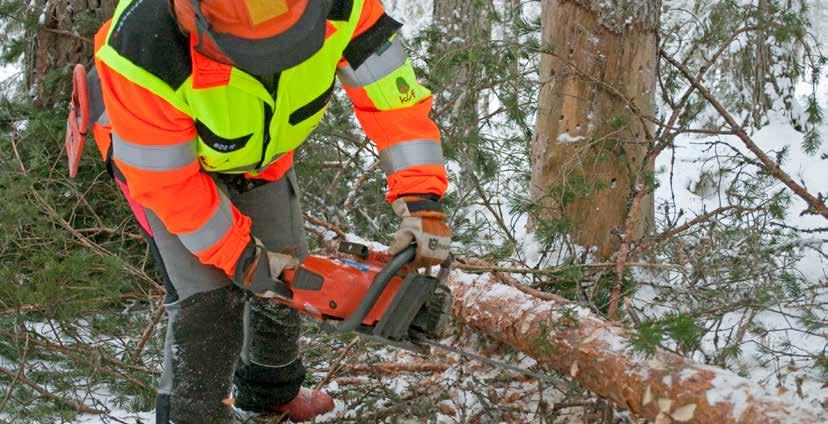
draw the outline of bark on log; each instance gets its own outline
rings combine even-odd
[[[627,337],[623,329],[597,316],[588,310],[554,295],[544,293],[544,299],[532,296],[510,286],[494,282],[493,277],[455,273],[448,283],[454,296],[454,315],[470,326],[533,357],[542,365],[569,376],[589,390],[638,416],[658,424],[680,422],[725,424],[732,423],[828,423],[825,412],[787,393],[774,393],[727,370],[700,364],[675,354],[661,350],[649,358],[633,353],[627,346]]]

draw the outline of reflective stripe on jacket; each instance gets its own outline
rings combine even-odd
[[[386,15],[379,0],[336,0],[328,19],[328,30],[323,48],[304,63],[278,74],[267,84],[237,68],[211,60],[193,50],[197,40],[182,34],[168,11],[166,0],[121,0],[111,23],[104,26],[96,39],[96,62],[112,127],[113,158],[126,179],[134,199],[157,214],[169,230],[179,236],[183,244],[204,263],[214,265],[232,276],[237,258],[249,240],[250,220],[239,212],[219,190],[206,172],[244,173],[253,178],[277,180],[292,166],[293,152],[319,124],[330,100],[337,75],[353,102],[355,113],[369,138],[377,144],[382,168],[388,176],[389,201],[408,193],[444,194],[447,184],[438,129],[428,116],[432,105],[431,92],[417,82],[411,63],[395,35],[401,25]]]

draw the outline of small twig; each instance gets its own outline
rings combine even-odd
[[[351,210],[355,199],[357,195],[370,176],[380,167],[381,162],[378,159],[371,167],[362,174],[347,197],[343,205],[343,210]]]
[[[314,389],[318,390],[326,385],[341,371],[344,366],[344,361],[350,354],[353,349],[356,345],[359,340],[359,336],[354,336],[340,356],[336,360],[331,368],[327,373],[325,377],[315,385]]]
[[[497,271],[493,271],[492,273],[497,280],[505,284],[513,287],[531,296],[534,296],[543,300],[559,302],[562,298],[557,295],[537,290],[519,282],[505,273]],[[483,267],[496,268],[492,265],[485,261],[477,259],[466,259],[467,262]]]
[[[70,31],[62,30],[51,28],[42,28],[47,32],[53,33],[59,35],[69,36],[70,37],[75,38],[91,45],[94,45],[94,41],[87,37],[74,33]]]
[[[741,344],[747,330],[753,323],[754,320],[759,311],[759,308],[749,308],[743,315],[743,316],[736,334],[727,346],[719,351],[713,363],[725,368],[725,354],[733,347]]]
[[[99,415],[104,413],[104,411],[91,408],[75,400],[66,398],[53,394],[41,386],[27,378],[24,373],[17,374],[4,368],[0,367],[0,374],[3,374],[10,378],[17,378],[19,381],[28,386],[37,392],[42,396],[70,407],[79,413]]]
[[[455,258],[454,268],[473,274],[494,272],[535,275],[554,276],[568,268],[611,268],[617,265],[614,263],[606,262],[596,263],[574,264],[563,267],[544,269],[505,267],[490,265],[476,265],[476,260],[461,258]],[[642,262],[629,262],[624,265],[627,267],[650,268],[661,269],[676,269],[679,265]]]
[[[145,345],[152,335],[155,329],[162,317],[165,309],[163,305],[163,297],[157,304],[155,312],[150,322],[143,331],[141,339],[130,357],[130,362],[135,363],[139,360],[142,351]]]
[[[639,254],[647,250],[661,241],[669,239],[689,229],[698,224],[706,221],[722,213],[735,209],[743,209],[735,205],[731,205],[718,208],[712,211],[697,217],[680,226],[673,228],[653,237],[648,241],[638,246],[634,253],[635,254]]]
[[[337,377],[334,381],[339,387],[346,386],[363,385],[371,383],[371,379],[366,377]]]
[[[13,314],[25,313],[43,310],[46,306],[39,304],[30,304],[26,305],[21,305],[18,307],[8,308],[4,310],[0,310],[0,315],[5,315],[15,313]]]
[[[369,139],[365,137],[357,150],[351,157],[347,163],[343,166],[341,166],[332,180],[329,189],[332,193],[336,188],[339,180],[346,170],[352,166],[360,156],[360,154],[365,148],[369,143]]]
[[[620,247],[618,252],[615,270],[616,283],[611,294],[610,303],[607,316],[611,320],[615,318],[621,294],[624,273],[627,267],[627,262],[630,258],[631,245],[634,232],[640,218],[641,205],[645,196],[646,190],[636,184],[634,197],[625,222],[625,226]],[[636,176],[636,180],[640,180],[640,174]]]
[[[335,225],[314,217],[308,214],[304,214],[304,219],[312,224],[319,226],[329,230],[335,233],[338,239],[343,240],[347,239],[346,233]]]
[[[29,347],[29,341],[30,339],[28,331],[25,334],[25,339],[23,351],[18,362],[18,371],[17,375],[8,386],[8,388],[3,400],[0,404],[0,411],[4,410],[5,406],[11,397],[13,393],[15,387],[23,374],[25,369],[26,359],[28,355]]]
[[[501,229],[513,246],[517,246],[518,242],[513,236],[512,232],[503,219],[502,214],[493,206],[491,201],[474,172],[470,170],[467,174],[472,182],[484,206],[491,213],[494,218],[496,223]]]
[[[641,320],[633,305],[629,298],[625,298],[624,301],[625,308],[628,314],[637,328],[641,326]]]
[[[100,233],[113,234],[122,235],[127,238],[142,241],[147,239],[142,235],[121,230],[117,229],[102,227],[92,227],[94,228],[77,229],[78,233],[85,234],[89,233],[94,235]]]
[[[375,374],[390,375],[404,373],[439,373],[444,371],[450,367],[450,364],[439,362],[416,362],[412,363],[402,362],[393,362],[389,363],[367,364],[361,364],[347,365],[341,369],[341,373],[356,374]]]
[[[50,307],[54,307],[62,304],[66,301],[70,300],[74,305],[91,304],[102,302],[114,301],[116,298],[104,296],[90,299],[77,300],[73,299],[61,299],[61,302],[56,302],[48,305],[40,304],[27,304],[0,310],[0,315],[5,315],[15,313],[24,313],[42,311]],[[117,297],[119,301],[141,299],[147,298],[145,294],[133,292],[123,294]]]
[[[16,140],[16,136],[17,132],[13,125],[12,127],[11,134],[10,134],[13,151],[17,161],[20,170],[23,175],[28,175],[27,170],[22,160],[17,147]]]

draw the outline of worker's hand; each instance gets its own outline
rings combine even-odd
[[[442,206],[437,196],[405,195],[396,200],[392,205],[395,212],[402,220],[400,228],[395,234],[394,241],[389,249],[389,254],[395,255],[409,247],[412,243],[416,243],[417,251],[414,266],[421,267],[439,265],[449,256],[452,232],[446,223],[446,215],[442,210]]]
[[[258,296],[271,297],[284,291],[285,287],[278,279],[284,269],[298,267],[299,263],[298,258],[292,256],[266,251],[263,245],[258,239],[252,237],[250,242],[239,258],[233,278],[234,284]]]

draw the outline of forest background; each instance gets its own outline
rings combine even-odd
[[[442,130],[452,185],[446,199],[455,236],[453,250],[461,258],[459,279],[498,272],[528,287],[561,296],[625,328],[630,355],[648,355],[660,349],[733,372],[819,409],[827,402],[828,355],[825,199],[828,188],[828,151],[822,139],[828,130],[823,118],[828,99],[823,42],[828,41],[828,2],[789,0],[621,0],[607,1],[437,0],[433,1],[385,0],[390,15],[405,23],[404,36],[422,80],[437,95],[434,116]],[[0,83],[0,421],[11,422],[150,422],[165,323],[157,274],[137,228],[89,141],[78,178],[68,179],[63,139],[72,64],[90,64],[91,37],[115,4],[106,0],[0,0],[3,76]],[[397,420],[451,422],[635,422],[637,417],[585,388],[573,375],[545,370],[532,358],[458,321],[448,343],[553,375],[552,382],[531,380],[445,353],[425,358],[322,332],[310,321],[303,336],[311,383],[321,382],[340,400],[335,411],[318,422]],[[349,101],[340,93],[332,101],[324,123],[300,150],[297,165],[312,246],[322,252],[340,237],[387,244],[398,223],[384,199],[385,184],[373,145],[366,140],[351,113]],[[562,30],[584,32],[568,40]]]

